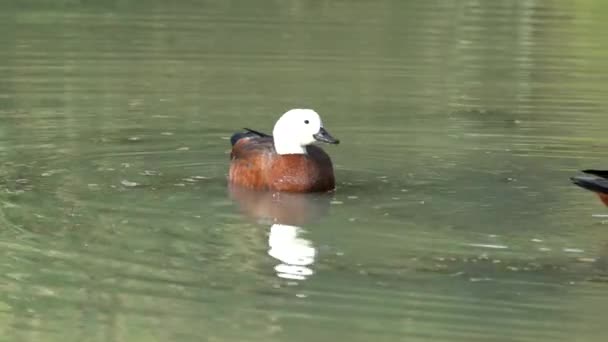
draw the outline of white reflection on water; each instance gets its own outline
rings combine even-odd
[[[229,195],[239,206],[244,215],[257,223],[265,223],[271,225],[268,240],[269,247],[268,254],[280,262],[273,267],[278,277],[293,280],[305,280],[314,274],[313,266],[318,252],[311,241],[302,237],[305,231],[302,227],[314,223],[327,214],[333,196],[329,194],[303,194],[255,191],[232,186],[229,189]]]
[[[268,254],[281,262],[274,267],[278,277],[297,280],[304,280],[311,276],[314,272],[311,267],[314,263],[316,254],[316,250],[311,241],[298,236],[304,231],[301,227],[281,224],[273,224],[270,228],[270,233],[268,242],[269,246]]]

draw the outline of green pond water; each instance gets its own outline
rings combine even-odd
[[[591,193],[572,185],[568,178],[584,168],[608,168],[608,39],[608,6],[605,1],[398,1],[143,1],[1,1],[0,7],[0,341],[501,341],[606,341],[608,334],[608,209]],[[229,135],[245,126],[268,132],[283,111],[296,107],[312,107],[322,115],[326,128],[343,143],[324,147],[336,164],[337,192],[328,196],[288,196],[228,190]]]

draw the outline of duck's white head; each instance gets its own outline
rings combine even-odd
[[[318,141],[334,144],[338,144],[339,140],[332,137],[324,128],[320,117],[318,113],[311,109],[291,109],[281,116],[274,126],[273,133],[275,148],[278,154],[306,154],[306,146],[314,143]]]

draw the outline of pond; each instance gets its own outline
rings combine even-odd
[[[332,341],[603,341],[608,331],[604,319],[608,309],[608,210],[592,193],[572,185],[569,178],[584,168],[607,168],[608,48],[605,42],[608,8],[603,1],[360,1],[125,1],[3,1],[0,8],[0,238],[1,250],[0,341]],[[227,183],[231,133],[247,127],[270,133],[275,120],[287,109],[300,107],[315,108],[341,145],[323,145],[334,162],[338,189],[329,195],[280,195],[228,189]]]

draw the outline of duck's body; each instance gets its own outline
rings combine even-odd
[[[274,137],[269,135],[248,129],[244,132],[235,133],[231,139],[232,146],[229,179],[229,183],[251,189],[293,192],[323,192],[333,190],[335,186],[335,179],[331,159],[321,148],[311,144],[315,140],[331,143],[338,143],[322,126],[319,119],[318,128],[313,128],[314,134],[309,134],[315,138],[309,141],[306,134],[281,132],[282,128],[279,123],[293,110],[284,115],[275,126]],[[305,117],[310,113],[297,112],[301,115],[291,114],[287,117],[306,124],[306,128],[314,123],[314,119]],[[294,125],[292,121],[289,126],[293,129]],[[286,141],[294,139],[302,141]],[[277,135],[281,138],[277,142]]]
[[[314,145],[306,146],[307,154],[289,154],[281,155],[277,153],[271,136],[262,136],[250,131],[249,134],[236,133],[233,138],[237,138],[232,147],[229,179],[231,183],[248,188],[259,190],[270,190],[292,192],[317,192],[333,190],[335,186],[335,181],[332,163],[328,155],[320,148]]]
[[[593,192],[597,194],[604,204],[608,206],[608,170],[583,170],[582,172],[588,175],[580,176],[576,176],[571,178],[573,183],[583,188]]]

